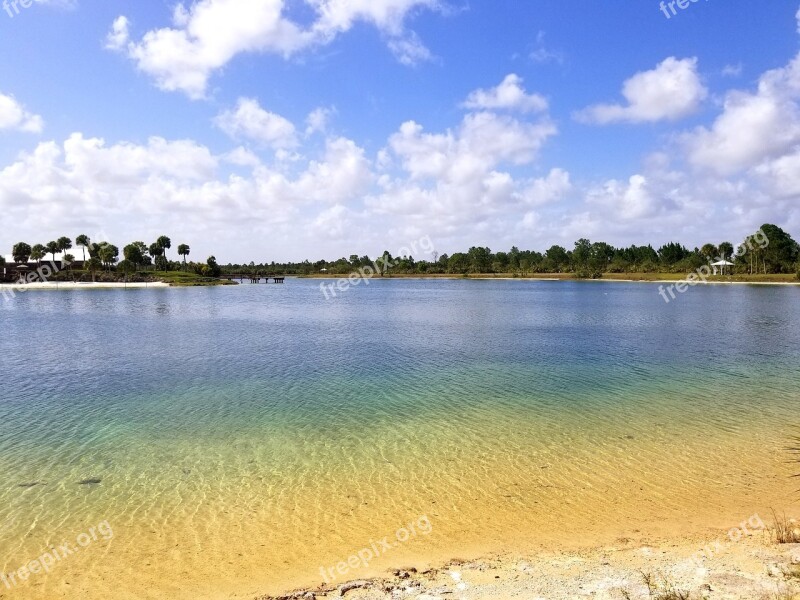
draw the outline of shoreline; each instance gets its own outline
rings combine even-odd
[[[471,560],[453,559],[437,566],[400,567],[389,570],[385,576],[350,580],[288,591],[278,595],[258,595],[253,600],[319,600],[346,597],[352,600],[414,598],[433,600],[452,598],[479,600],[518,597],[540,600],[572,600],[578,597],[590,597],[602,600],[642,600],[654,598],[722,598],[740,600],[795,600],[800,597],[800,544],[777,544],[769,529],[755,529],[736,539],[724,530],[715,530],[703,535],[687,535],[677,538],[619,537],[611,544],[579,549],[546,549],[530,552],[506,552],[491,554]],[[670,591],[686,594],[671,596]]]
[[[530,282],[569,282],[592,283],[634,283],[657,284],[675,284],[681,282],[688,283],[685,277],[678,279],[631,279],[611,278],[583,279],[567,277],[517,277],[478,275],[466,277],[451,275],[426,276],[422,275],[396,275],[388,277],[370,277],[369,280],[399,280],[434,281],[438,280],[453,281],[507,281]],[[765,285],[788,286],[800,286],[800,280],[794,281],[754,281],[697,281],[695,285]],[[348,276],[314,275],[310,276],[286,276],[290,278],[329,281],[347,280]]]
[[[112,282],[32,282],[23,285],[14,283],[8,284],[0,284],[0,295],[10,290],[14,293],[25,293],[29,291],[83,290],[115,289],[160,288],[167,288],[172,287],[168,284],[163,282],[132,282],[128,283]]]

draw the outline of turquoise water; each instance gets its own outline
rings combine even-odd
[[[48,573],[7,591],[14,597],[184,597],[255,593],[295,582],[318,581],[317,566],[334,562],[423,514],[430,516],[434,532],[402,547],[383,563],[459,555],[463,549],[556,538],[565,527],[552,524],[566,517],[584,532],[668,523],[679,529],[744,518],[770,503],[792,501],[783,446],[796,420],[800,386],[800,287],[712,286],[694,288],[667,305],[651,284],[583,282],[376,280],[326,301],[316,280],[289,280],[285,286],[247,285],[219,288],[30,292],[0,305],[4,386],[0,390],[0,572],[9,572],[40,555],[51,544],[75,537],[103,520],[115,528],[113,540],[97,540]]]

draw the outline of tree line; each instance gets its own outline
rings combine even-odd
[[[403,274],[438,274],[457,275],[480,274],[517,274],[523,276],[538,274],[569,274],[582,278],[599,278],[605,273],[690,273],[705,265],[722,260],[733,262],[732,272],[738,274],[768,274],[797,273],[800,278],[800,247],[789,234],[776,225],[766,224],[738,245],[725,241],[717,244],[708,243],[698,248],[690,249],[678,242],[669,242],[655,249],[652,245],[641,246],[617,247],[604,242],[592,242],[586,238],[576,241],[571,250],[555,244],[543,252],[532,250],[521,250],[515,246],[508,251],[493,252],[487,247],[471,247],[467,252],[457,252],[449,255],[432,252],[429,257],[393,256],[387,251],[375,258],[355,254],[335,260],[326,260],[279,263],[228,264],[222,267],[223,273],[245,273],[262,274],[280,272],[291,275],[309,275],[324,272],[331,274],[347,274],[366,267],[380,266],[377,271],[380,275]]]
[[[185,243],[177,245],[176,252],[182,261],[171,261],[167,253],[172,247],[172,239],[162,234],[151,245],[137,240],[121,248],[107,241],[93,242],[85,233],[72,239],[65,236],[44,244],[16,243],[11,255],[16,264],[40,263],[50,257],[55,263],[57,254],[62,254],[65,269],[77,260],[69,251],[79,247],[83,262],[82,270],[94,278],[99,273],[131,275],[141,271],[188,271],[204,277],[218,277],[223,274],[269,274],[308,275],[321,273],[346,274],[367,267],[379,266],[378,274],[436,274],[457,275],[480,274],[517,274],[521,276],[564,273],[583,278],[599,278],[604,273],[689,273],[718,260],[733,261],[732,272],[738,274],[773,274],[800,273],[800,245],[786,232],[774,224],[765,224],[738,245],[726,241],[718,244],[708,243],[699,248],[690,249],[678,242],[669,242],[655,249],[652,245],[619,247],[582,238],[570,249],[555,244],[543,252],[512,247],[509,251],[492,252],[488,247],[477,246],[450,255],[433,252],[426,257],[400,256],[394,257],[387,251],[375,258],[355,254],[340,259],[281,263],[271,262],[220,265],[212,255],[203,263],[186,261],[192,249]],[[5,260],[0,254],[0,270],[5,266]]]
[[[73,239],[64,236],[44,244],[31,245],[25,242],[19,242],[13,245],[11,257],[16,265],[26,265],[33,261],[40,266],[50,255],[52,263],[56,263],[56,254],[61,254],[61,269],[70,271],[76,261],[75,255],[68,252],[74,248],[81,248],[82,270],[90,274],[94,281],[97,274],[101,272],[123,274],[127,277],[139,271],[151,269],[155,271],[190,271],[202,276],[219,277],[221,270],[214,256],[209,257],[205,263],[188,262],[187,258],[192,251],[188,244],[182,243],[177,246],[176,253],[183,261],[171,261],[166,252],[172,248],[172,240],[166,235],[159,236],[151,245],[138,241],[125,245],[121,252],[118,246],[106,241],[93,242],[87,234],[80,234]],[[0,270],[6,266],[6,259],[0,254]]]

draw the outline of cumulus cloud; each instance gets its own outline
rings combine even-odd
[[[537,94],[527,94],[523,86],[523,79],[515,74],[509,74],[498,86],[490,89],[479,89],[471,93],[463,104],[464,108],[495,110],[499,109],[516,110],[523,112],[539,112],[547,110],[549,104],[545,98]]]
[[[246,139],[276,149],[292,148],[298,145],[295,127],[290,121],[281,116],[263,109],[256,99],[240,98],[235,110],[228,110],[223,112],[214,119],[214,124],[234,139]]]
[[[120,16],[113,22],[111,30],[107,35],[106,40],[106,47],[107,49],[119,51],[124,49],[128,43],[129,39],[129,20],[124,16]]]
[[[800,142],[800,53],[785,67],[769,71],[762,75],[755,91],[733,90],[726,95],[722,112],[710,127],[700,127],[683,138],[690,162],[697,167],[711,170],[724,175],[751,168],[768,159],[778,157]]]
[[[411,64],[430,58],[430,53],[414,33],[405,30],[404,23],[409,11],[420,8],[437,9],[437,0],[307,0],[316,14],[315,21],[306,27],[289,19],[285,13],[286,0],[199,0],[188,7],[180,2],[173,11],[172,26],[148,31],[139,41],[129,41],[127,20],[116,19],[107,38],[110,48],[120,49],[124,46],[129,57],[139,69],[154,78],[157,86],[166,91],[182,91],[195,100],[205,96],[210,77],[238,55],[245,53],[270,53],[288,57],[311,47],[327,44],[359,22],[371,24],[384,34],[391,49],[402,63]]]
[[[335,108],[318,107],[309,114],[306,119],[306,126],[305,135],[308,136],[318,133],[326,133],[330,119],[336,112]]]
[[[669,57],[652,70],[638,73],[624,83],[622,93],[628,104],[600,104],[589,107],[575,114],[578,120],[586,123],[605,124],[617,122],[637,123],[679,119],[688,116],[697,110],[701,103],[708,95],[708,91],[697,72],[697,58],[680,59]]]
[[[0,130],[14,130],[32,133],[40,133],[44,127],[44,121],[42,117],[36,114],[30,112],[16,100],[13,96],[0,94]]]

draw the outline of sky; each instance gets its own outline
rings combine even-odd
[[[444,254],[479,246],[544,250],[554,243],[570,248],[579,237],[621,246],[678,241],[688,246],[741,240],[764,223],[776,223],[800,239],[800,3],[796,0],[684,0],[662,3],[658,0],[206,0],[180,3],[161,0],[8,0],[0,6],[0,242],[4,254],[19,240],[32,244],[81,233],[122,246],[136,239],[150,243],[163,234],[191,246],[195,261],[214,253],[220,263],[332,259],[423,246]]]

